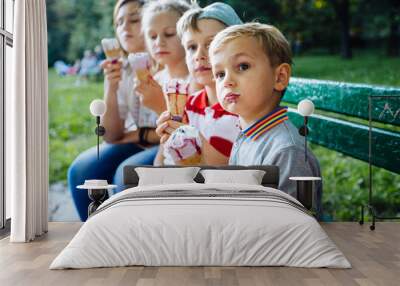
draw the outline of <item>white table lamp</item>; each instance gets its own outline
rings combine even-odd
[[[91,102],[90,107],[90,111],[92,115],[96,117],[96,122],[97,126],[95,130],[95,132],[97,136],[97,157],[99,160],[99,138],[104,135],[106,131],[104,127],[100,125],[100,116],[104,115],[106,111],[106,105],[104,101],[99,99],[96,99]]]
[[[307,99],[303,99],[305,100],[300,101],[298,105],[298,111],[303,117],[304,115],[304,124],[299,130],[300,135],[304,136],[305,138],[305,160],[307,163],[307,136],[309,132],[307,125],[308,121],[308,117],[313,114],[315,109],[314,105],[312,101]]]

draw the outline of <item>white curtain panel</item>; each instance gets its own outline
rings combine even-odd
[[[45,233],[48,229],[48,95],[47,29],[45,0],[19,0],[15,2],[14,42],[13,55],[14,59],[13,86],[14,92],[7,103],[7,121],[6,160],[8,168],[7,172],[6,187],[11,188],[11,242],[28,242]]]

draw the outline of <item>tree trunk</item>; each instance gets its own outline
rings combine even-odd
[[[342,58],[347,59],[353,58],[352,57],[352,51],[350,35],[350,21],[349,4],[349,0],[331,0],[336,12],[337,17],[340,22],[340,32],[341,50],[341,54]]]
[[[390,13],[390,32],[387,45],[387,55],[393,57],[399,56],[400,54],[400,27],[399,23],[396,18],[397,12],[398,14],[400,10],[400,6],[398,1],[392,1],[393,3],[392,9]]]

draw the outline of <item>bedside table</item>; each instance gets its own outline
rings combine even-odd
[[[314,182],[316,181],[320,181],[322,177],[290,177],[289,179],[293,181],[296,181],[297,185],[297,200],[301,202],[307,210],[312,210],[314,203]]]

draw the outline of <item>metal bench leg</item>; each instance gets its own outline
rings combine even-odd
[[[360,212],[360,217],[359,224],[362,225],[364,224],[364,205],[361,205]]]
[[[374,211],[372,211],[372,225],[370,226],[370,230],[373,230],[371,231],[375,230],[375,221],[376,217]]]

